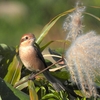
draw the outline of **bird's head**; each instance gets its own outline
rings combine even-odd
[[[21,39],[20,42],[20,46],[28,46],[34,44],[36,39],[34,35],[35,34],[29,33],[25,34],[24,34]]]

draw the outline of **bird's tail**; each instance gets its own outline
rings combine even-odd
[[[53,86],[55,90],[59,91],[64,90],[65,92],[65,86],[57,79],[50,74],[49,71],[46,71],[42,73],[44,74],[44,75],[47,79]]]

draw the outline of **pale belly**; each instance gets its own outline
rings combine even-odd
[[[33,71],[35,70],[36,71],[44,69],[44,64],[42,62],[37,56],[36,52],[32,46],[27,46],[29,47],[19,48],[19,55],[21,60],[24,65],[28,70]]]

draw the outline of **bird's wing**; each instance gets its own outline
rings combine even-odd
[[[45,67],[47,67],[46,63],[42,54],[41,53],[41,52],[40,48],[37,43],[33,43],[35,44],[33,45],[37,54],[37,55],[42,62],[44,63]]]

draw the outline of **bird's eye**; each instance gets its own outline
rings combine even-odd
[[[26,40],[29,38],[26,36],[25,39]]]
[[[28,40],[29,38],[30,37],[26,36],[22,38],[21,41],[22,42]]]

